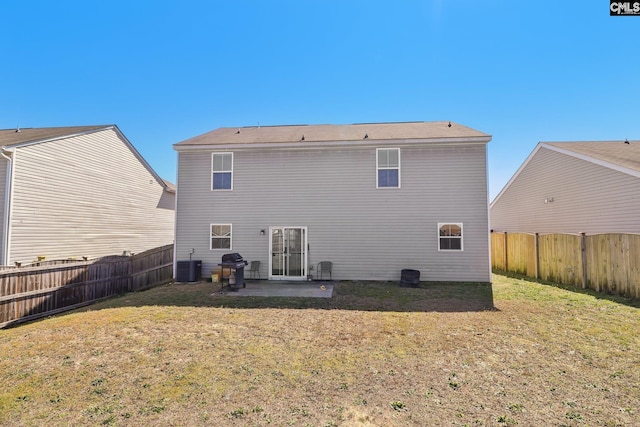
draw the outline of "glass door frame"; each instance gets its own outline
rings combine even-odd
[[[306,281],[308,276],[308,227],[304,226],[269,226],[269,280],[285,280]],[[275,250],[273,243],[274,231],[279,230],[283,233],[283,239],[284,239],[285,230],[290,230],[293,229],[300,230],[302,239],[301,246],[302,253],[300,271],[301,269],[301,275],[292,276],[288,274],[290,269],[288,264],[290,260],[291,254],[286,252],[289,251],[289,247],[285,245],[283,240],[283,247],[280,255],[282,258],[282,269],[283,274],[274,274],[274,248]]]

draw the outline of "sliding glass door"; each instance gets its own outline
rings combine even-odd
[[[307,267],[307,227],[270,227],[271,238],[270,245],[270,272],[269,279],[274,280],[306,280],[308,268]]]

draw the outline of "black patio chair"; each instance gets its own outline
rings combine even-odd
[[[257,279],[260,279],[260,270],[259,272],[260,265],[260,261],[251,261],[250,263],[250,267],[248,271],[248,278],[254,278],[257,274]]]
[[[327,273],[329,274],[329,280],[332,280],[332,262],[328,261],[323,261],[319,263],[318,263],[316,272],[318,281],[319,280],[323,280],[323,276]]]

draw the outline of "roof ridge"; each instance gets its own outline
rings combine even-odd
[[[58,126],[53,126],[31,127],[27,127],[17,126],[13,128],[0,129],[0,131],[22,130],[26,130],[49,129],[54,129],[77,128],[89,128],[106,127],[113,126],[113,124],[101,124],[99,125],[80,125]]]
[[[231,129],[234,128],[247,129],[268,128],[291,127],[320,126],[343,126],[366,125],[382,125],[405,124],[435,123],[449,122],[450,121],[444,120],[427,121],[421,120],[410,120],[406,121],[391,121],[369,122],[365,122],[343,123],[339,124],[321,123],[309,123],[287,124],[265,125],[256,125],[234,126],[225,126],[223,127]]]

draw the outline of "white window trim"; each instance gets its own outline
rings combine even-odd
[[[387,147],[383,148],[376,148],[375,165],[376,187],[378,189],[397,189],[401,188],[401,152],[400,148],[394,147]],[[379,167],[378,163],[379,151],[383,150],[397,150],[398,154],[398,168],[383,168]],[[379,177],[378,170],[390,170],[393,169],[398,169],[398,187],[389,187],[387,186],[383,187],[379,186]]]
[[[211,191],[233,191],[234,183],[234,152],[213,152],[211,156],[211,168],[210,179]],[[214,172],[231,172],[231,185],[229,189],[214,189],[214,181],[213,176]],[[231,156],[231,170],[227,171],[214,171],[214,159],[215,155],[224,155],[229,153]]]
[[[229,251],[233,249],[233,225],[229,223],[211,223],[209,227],[209,238],[210,250],[221,251]],[[226,248],[213,248],[212,241],[213,238],[212,231],[213,226],[229,226],[230,231],[229,232],[230,234],[229,239],[230,243],[230,247],[228,249]]]
[[[437,234],[437,245],[438,251],[447,252],[464,252],[464,232],[463,223],[453,222],[441,222],[443,223],[438,223],[436,232]],[[440,228],[445,225],[455,225],[459,226],[461,231],[460,242],[460,249],[441,249],[440,242],[441,238],[451,238],[451,236],[440,236]]]

